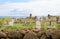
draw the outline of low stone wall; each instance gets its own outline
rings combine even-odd
[[[46,30],[43,28],[38,29],[36,28],[32,29],[34,28],[25,28],[27,29],[23,29],[11,30],[1,30],[0,33],[0,39],[60,39],[60,28],[51,28]]]

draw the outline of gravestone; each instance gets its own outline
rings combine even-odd
[[[57,17],[57,24],[60,24],[60,17]]]
[[[10,25],[8,26],[13,26],[14,22],[13,18],[8,24]]]
[[[41,28],[41,24],[39,20],[39,18],[36,22],[36,28]]]
[[[13,22],[9,22],[9,26],[13,26]]]
[[[53,23],[51,20],[49,25],[52,26],[54,25],[54,21]]]
[[[49,27],[54,28],[55,27],[55,23],[53,22],[51,22],[51,26]]]

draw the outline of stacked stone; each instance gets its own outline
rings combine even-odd
[[[60,39],[60,28],[51,28],[46,30],[43,28],[38,29],[40,28],[33,28],[35,29],[29,28],[25,28],[27,29],[23,29],[13,30],[1,30],[0,33],[0,39]]]

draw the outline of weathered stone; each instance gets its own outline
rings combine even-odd
[[[39,39],[35,33],[34,32],[30,32],[26,34],[25,35],[23,39]]]

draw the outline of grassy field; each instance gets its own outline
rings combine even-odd
[[[17,29],[28,28],[35,28],[36,26],[36,20],[31,20],[30,23],[25,24],[23,20],[22,21],[19,20],[15,22],[19,22],[17,23],[12,26],[8,26],[8,25],[5,27],[0,28],[0,30],[5,29]],[[60,28],[60,24],[55,23],[53,26],[51,26],[47,23],[45,19],[44,18],[41,22],[41,27],[46,29],[49,28]],[[56,22],[56,20],[52,20],[55,22]]]
[[[35,23],[33,23],[26,25],[22,23],[18,23],[20,24],[14,24],[14,26],[8,26],[0,28],[0,30],[5,29],[17,29],[28,28],[35,28],[36,24],[35,26]]]
[[[0,28],[0,30],[7,29],[15,29],[13,30],[17,29],[28,28],[35,28],[36,25],[32,23],[27,25],[22,24],[20,23],[21,24],[16,24],[13,26],[8,26]],[[46,28],[60,28],[60,24],[55,24],[57,25],[50,27],[52,26],[48,26],[48,24],[44,24],[43,23],[42,28],[48,29]]]

